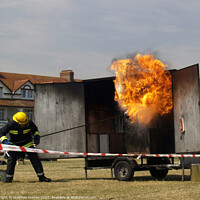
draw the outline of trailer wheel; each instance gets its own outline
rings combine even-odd
[[[150,172],[151,176],[157,179],[161,179],[167,176],[168,172],[168,170],[159,170],[154,169],[150,170]]]
[[[117,162],[114,168],[114,173],[117,180],[122,181],[129,181],[133,179],[134,171],[130,163],[126,161],[120,161],[118,162]]]
[[[162,170],[154,169],[150,169],[150,173],[152,176],[153,177],[157,179],[161,179],[167,176],[168,172],[168,169],[160,169]],[[148,164],[154,165],[159,164],[157,165],[162,164],[170,164],[170,160],[167,158],[150,158],[148,162]]]

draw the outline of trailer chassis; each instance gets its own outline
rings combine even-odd
[[[102,157],[86,156],[85,159],[85,179],[89,178],[88,177],[87,170],[98,169],[111,169],[111,176],[113,179],[113,171],[114,169],[114,174],[116,179],[120,181],[129,181],[133,179],[134,172],[137,171],[150,171],[151,176],[157,179],[162,179],[167,176],[169,170],[177,170],[182,169],[182,181],[184,181],[184,168],[185,170],[184,162],[184,158],[180,159],[179,163],[175,163],[174,158],[174,157],[170,158],[164,157],[145,157],[147,156],[141,157]]]

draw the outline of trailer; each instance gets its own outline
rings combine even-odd
[[[97,157],[92,157],[92,159],[87,157],[85,163],[86,163],[85,170],[85,176],[87,180],[87,170],[95,169],[99,169],[110,168],[111,170],[111,177],[113,177],[113,169],[114,171],[114,175],[117,180],[122,181],[129,181],[133,180],[134,172],[139,171],[144,171],[148,170],[150,172],[151,176],[157,179],[161,179],[167,176],[169,170],[175,169],[185,169],[185,167],[183,168],[183,163],[179,163],[175,164],[174,162],[174,158],[168,159],[170,158],[164,157],[155,157],[143,156],[139,158],[132,156],[134,157],[120,157],[120,156],[116,158],[110,157],[104,159]],[[184,180],[184,170],[183,173],[182,180]]]
[[[149,170],[152,176],[156,178],[161,178],[165,177],[170,169],[182,169],[184,174],[184,169],[189,168],[192,163],[200,163],[199,158],[181,158],[178,164],[174,162],[174,157],[159,156],[155,157],[146,155],[197,154],[200,152],[200,139],[199,135],[200,125],[199,121],[200,117],[199,106],[199,66],[198,64],[178,70],[171,70],[173,90],[173,110],[164,116],[156,115],[149,126],[142,126],[137,123],[130,123],[130,121],[114,99],[115,90],[113,81],[115,77],[86,80],[78,83],[74,82],[69,83],[49,84],[36,85],[35,98],[35,120],[43,138],[41,142],[41,148],[61,151],[65,151],[93,153],[119,153],[120,155],[116,157],[110,156],[85,156],[85,173],[87,179],[87,170],[103,168],[111,168],[117,180],[131,180],[135,171]],[[64,158],[64,155],[46,155],[40,158],[56,159]],[[140,156],[119,156],[123,154],[136,154]],[[58,133],[56,134],[48,134],[49,133]]]

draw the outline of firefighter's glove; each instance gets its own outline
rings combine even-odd
[[[38,135],[34,137],[34,144],[37,145],[40,143],[40,136]]]
[[[6,140],[1,143],[8,145],[12,145],[13,144],[8,141],[10,140]]]

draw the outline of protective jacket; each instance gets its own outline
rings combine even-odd
[[[13,144],[18,146],[29,147],[33,146],[33,137],[35,141],[40,139],[39,132],[37,127],[32,120],[29,120],[29,122],[27,126],[23,128],[21,127],[20,126],[17,122],[13,121],[8,122],[5,126],[0,129],[0,136],[1,142],[4,144],[8,140],[6,136],[8,132],[10,136],[9,142]]]

